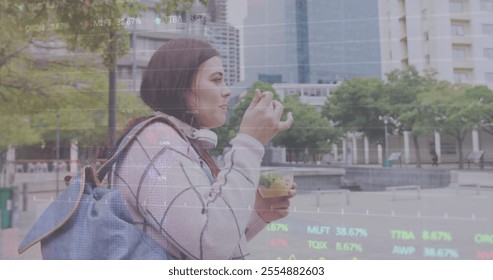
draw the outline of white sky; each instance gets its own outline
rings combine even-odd
[[[247,4],[247,0],[229,0],[227,1],[228,9],[228,22],[232,25],[238,28],[242,26],[244,18],[246,15]]]

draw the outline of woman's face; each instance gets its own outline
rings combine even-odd
[[[198,123],[201,128],[214,128],[222,126],[225,122],[229,97],[231,93],[230,89],[226,85],[224,81],[224,71],[221,60],[218,56],[215,56],[201,64],[197,73],[192,90],[187,96],[188,105],[195,111],[195,117]]]

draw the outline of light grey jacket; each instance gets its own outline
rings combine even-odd
[[[248,255],[247,242],[267,224],[257,215],[254,209],[255,194],[260,174],[260,165],[264,152],[263,145],[251,136],[239,133],[231,142],[231,148],[224,155],[225,166],[220,172],[216,180],[211,176],[208,168],[187,140],[183,139],[177,131],[168,124],[158,122],[150,125],[139,134],[122,160],[114,166],[112,183],[122,191],[123,197],[134,220],[150,236],[165,247],[168,252],[178,258],[193,259],[242,259]]]

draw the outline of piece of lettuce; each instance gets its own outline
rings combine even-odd
[[[280,183],[281,183],[285,180],[278,174],[261,174],[259,184],[265,187],[266,188],[270,188],[272,184],[277,182]]]

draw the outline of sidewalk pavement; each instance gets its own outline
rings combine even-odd
[[[493,190],[484,190],[479,196],[472,190],[466,189],[457,194],[454,187],[422,190],[422,199],[417,199],[414,190],[397,192],[397,200],[393,200],[391,192],[351,192],[350,204],[346,204],[345,198],[336,194],[321,197],[320,207],[316,208],[316,197],[309,193],[299,194],[291,201],[290,215],[279,222],[290,224],[291,232],[275,232],[265,228],[250,244],[252,252],[251,257],[255,259],[287,259],[293,255],[299,259],[327,258],[338,259],[353,258],[351,257],[381,259],[399,257],[387,252],[380,252],[389,242],[388,232],[393,229],[404,228],[418,232],[424,228],[436,228],[440,225],[454,232],[454,239],[465,241],[456,245],[462,249],[475,244],[471,238],[471,231],[493,235]],[[14,221],[14,228],[0,230],[0,259],[41,259],[40,249],[37,245],[21,255],[17,255],[17,246],[35,221],[55,196],[54,174],[26,174],[19,175],[14,185],[28,184],[27,210],[18,212],[18,219]],[[332,247],[322,252],[309,247],[306,242],[316,237],[307,235],[307,225],[328,225],[335,229],[337,225],[359,228],[363,226],[368,229],[371,242],[365,245],[371,252],[362,252],[358,246],[356,252],[342,252],[333,247],[338,241],[332,236],[324,242],[332,242]],[[280,235],[289,242],[289,247],[282,243],[271,243]],[[474,180],[475,173],[464,169],[460,174]],[[473,257],[472,252],[459,257],[469,259]],[[60,183],[60,192],[66,187]],[[19,206],[21,211],[23,206],[21,202]],[[319,240],[322,236],[316,236]]]

